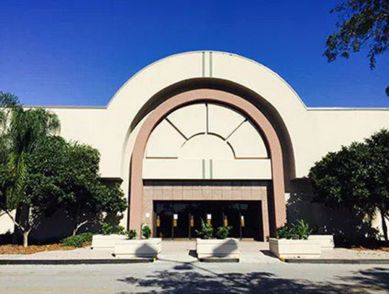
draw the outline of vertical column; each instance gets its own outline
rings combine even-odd
[[[208,51],[203,51],[202,54],[202,76],[205,77],[213,77],[213,53]]]

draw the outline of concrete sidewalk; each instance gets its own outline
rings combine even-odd
[[[46,260],[50,261],[57,260],[68,260],[72,261],[77,260],[92,260],[111,261],[113,262],[119,260],[113,256],[111,251],[103,250],[93,250],[89,247],[86,247],[72,250],[60,251],[45,251],[27,255],[16,254],[10,255],[0,255],[0,262],[6,260],[25,260],[29,261],[38,260]],[[195,241],[191,241],[185,240],[179,241],[173,240],[175,241],[162,241],[162,251],[157,262],[172,261],[187,263],[198,262],[195,251],[196,247]],[[268,243],[264,242],[242,241],[240,243],[241,258],[239,262],[248,263],[279,263],[280,261],[270,254]]]
[[[319,263],[323,264],[327,263],[332,264],[389,264],[389,252],[382,251],[376,250],[359,250],[343,248],[335,248],[331,250],[322,250],[320,258],[300,259],[296,258],[292,259],[286,259],[285,261],[289,263]]]
[[[17,259],[19,260],[24,259],[28,260],[41,259],[55,260],[58,259],[116,259],[112,256],[112,252],[103,250],[93,250],[89,247],[83,247],[85,248],[80,248],[72,250],[45,251],[32,254],[4,254],[0,255],[0,260],[9,259]]]
[[[162,243],[162,251],[159,260],[162,261],[167,260],[171,260],[183,262],[196,262],[198,261],[195,254],[196,246],[196,241],[190,241],[186,240],[170,241],[164,240]],[[245,241],[240,241],[239,245],[240,247],[240,263],[260,263],[264,264],[271,263],[277,263],[282,262],[273,256],[269,251],[269,246],[267,242]]]
[[[132,262],[129,260],[120,260],[114,257],[111,251],[103,250],[91,250],[90,247],[86,247],[72,250],[60,251],[47,251],[26,255],[17,254],[10,255],[4,254],[0,256],[0,263],[4,263],[8,260],[12,261],[15,260],[21,262],[25,259],[26,263],[41,260],[51,262],[58,261],[58,263],[66,263],[67,260],[70,263],[84,263],[81,261],[86,261],[85,263],[120,263]],[[381,263],[389,263],[389,252],[370,250],[356,250],[341,248],[337,248],[332,250],[324,250],[320,258],[315,260],[304,260],[298,259],[287,261],[294,262],[311,262],[316,263],[320,262],[331,263],[356,263],[360,262]],[[196,246],[195,241],[183,240],[176,240],[172,241],[164,240],[162,243],[162,251],[157,262],[167,262],[172,261],[176,262],[191,263],[198,262],[195,252]],[[240,250],[241,254],[240,263],[267,264],[281,263],[281,261],[272,255],[269,250],[269,246],[268,242],[240,241]]]

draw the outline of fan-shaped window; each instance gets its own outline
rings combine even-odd
[[[179,108],[162,120],[152,133],[147,144],[144,162],[143,178],[187,179],[205,179],[209,178],[232,179],[243,179],[258,178],[267,179],[271,178],[270,161],[265,143],[259,133],[248,119],[236,111],[228,107],[215,104],[199,103]]]

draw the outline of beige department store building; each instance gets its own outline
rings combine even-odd
[[[311,167],[327,153],[355,141],[360,141],[383,128],[389,128],[389,109],[329,108],[315,108],[307,107],[290,85],[276,73],[257,62],[237,55],[222,52],[200,51],[173,55],[147,66],[127,81],[105,107],[47,107],[59,116],[61,123],[61,135],[67,139],[89,144],[98,149],[101,154],[100,172],[102,178],[121,182],[129,205],[122,220],[124,225],[137,230],[145,223],[151,225],[154,235],[166,238],[192,238],[202,219],[216,226],[228,224],[233,227],[232,234],[237,237],[264,240],[288,219],[303,217],[312,223],[335,231],[344,216],[344,212],[327,210],[320,205],[310,203],[311,189],[306,178]]]

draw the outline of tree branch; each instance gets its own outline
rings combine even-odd
[[[74,236],[81,227],[89,222],[89,220],[86,220],[84,221],[79,224],[78,223],[75,229],[74,230],[74,234],[73,232]]]
[[[78,230],[78,229],[90,221],[88,220],[86,220],[77,225],[76,229]]]

